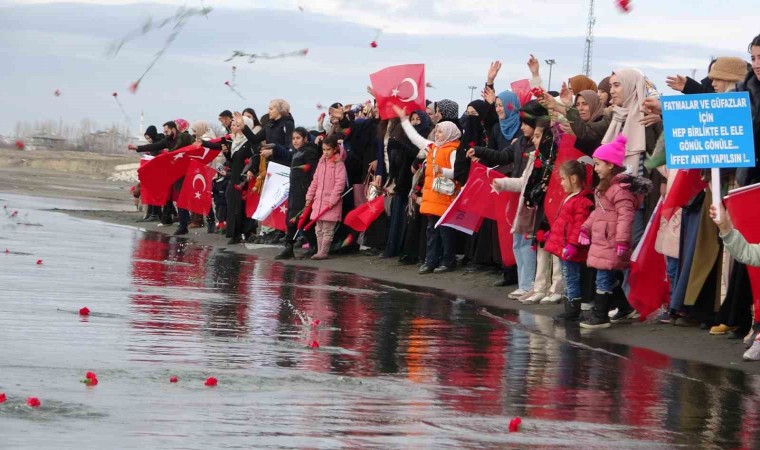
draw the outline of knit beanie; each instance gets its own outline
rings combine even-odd
[[[158,134],[157,129],[154,125],[150,125],[146,130],[144,134],[144,135],[149,136],[151,140],[155,141],[157,137]]]
[[[708,74],[709,79],[715,79],[736,82],[744,80],[747,73],[747,64],[743,59],[736,57],[719,57],[712,66]]]
[[[623,134],[619,134],[614,140],[597,148],[593,153],[593,157],[598,159],[615,165],[619,167],[623,167],[623,163],[625,156],[627,139]]]

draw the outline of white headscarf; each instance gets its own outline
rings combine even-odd
[[[216,137],[214,132],[206,121],[199,120],[192,123],[191,130],[194,132],[192,133],[196,138],[207,139],[213,139]]]
[[[231,156],[242,147],[248,140],[240,129],[234,136],[231,148]],[[243,120],[245,124],[251,129],[254,127],[253,120],[247,116],[243,116]]]
[[[442,131],[442,138],[434,141],[437,148],[449,142],[457,140],[461,138],[461,132],[458,126],[452,122],[447,121],[439,123],[435,126]]]
[[[624,101],[623,106],[613,106],[613,117],[609,127],[603,139],[602,144],[611,143],[621,132],[627,138],[626,151],[626,156],[638,155],[646,151],[646,139],[645,126],[639,122],[644,116],[640,106],[648,94],[647,79],[638,69],[623,69],[614,72],[623,89]],[[638,166],[633,169],[638,170]]]

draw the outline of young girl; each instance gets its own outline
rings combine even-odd
[[[318,252],[310,259],[319,260],[327,259],[329,251],[333,238],[336,225],[341,220],[342,204],[342,194],[346,185],[346,170],[339,147],[338,136],[330,135],[322,141],[322,148],[323,152],[306,195],[306,207],[312,206],[311,221],[318,218],[315,229]]]
[[[597,269],[596,282],[596,294],[591,318],[581,323],[581,327],[589,329],[606,328],[610,326],[609,309],[612,293],[617,282],[617,272],[626,269],[630,263],[633,222],[636,210],[640,207],[643,197],[651,188],[651,180],[624,174],[624,161],[626,153],[626,136],[618,135],[612,142],[600,146],[593,154],[595,172],[599,175],[600,183],[595,192],[596,206],[594,210],[581,227],[578,242],[582,245],[590,245],[587,265]],[[617,307],[621,311],[633,311],[625,299],[619,298],[621,304]]]
[[[557,319],[575,321],[580,318],[582,297],[581,284],[581,271],[587,255],[588,248],[579,244],[578,239],[581,227],[588,218],[594,208],[593,195],[592,191],[585,186],[586,174],[586,166],[577,160],[571,160],[564,163],[560,169],[561,186],[568,195],[563,201],[559,212],[552,226],[550,235],[545,246],[546,251],[560,258],[560,262],[564,284],[564,299],[565,309],[564,313],[557,315]]]

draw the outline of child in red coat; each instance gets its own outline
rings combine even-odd
[[[564,294],[565,313],[560,314],[555,318],[574,321],[580,319],[582,298],[581,283],[581,271],[587,255],[588,247],[581,245],[578,241],[582,225],[590,215],[594,207],[593,194],[589,188],[585,187],[586,171],[585,165],[575,159],[564,163],[560,169],[561,186],[568,195],[564,199],[559,212],[551,228],[550,234],[545,247],[546,251],[559,257],[565,289]]]

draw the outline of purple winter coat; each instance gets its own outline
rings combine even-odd
[[[306,201],[311,203],[312,209],[310,219],[314,220],[326,209],[330,209],[318,219],[320,220],[338,222],[341,220],[342,210],[342,194],[346,186],[346,171],[344,163],[340,155],[336,154],[329,158],[321,157],[308,190],[306,197]]]
[[[602,194],[597,190],[595,194],[596,207],[581,227],[591,235],[591,243],[588,254],[587,266],[598,269],[609,270],[622,270],[627,268],[630,264],[632,237],[632,228],[636,211],[641,204],[642,196],[635,194],[630,190],[631,185],[628,181],[633,177],[623,174],[618,174],[614,178],[610,187]],[[618,256],[615,248],[618,243],[627,244],[628,249],[622,256]]]

